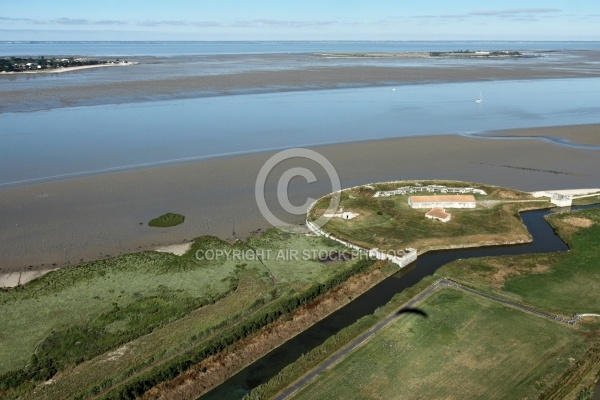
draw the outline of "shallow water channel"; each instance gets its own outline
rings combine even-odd
[[[432,274],[444,265],[454,260],[478,257],[556,252],[569,250],[567,246],[555,233],[544,217],[549,214],[563,209],[546,209],[522,212],[520,216],[533,238],[533,242],[521,245],[499,246],[429,252],[421,256],[414,262],[375,286],[351,302],[242,370],[219,386],[200,398],[204,399],[239,399],[255,387],[266,382],[286,366],[307,352],[323,343],[326,339],[365,316],[371,314],[379,307],[390,301],[393,296],[416,284],[424,277]],[[572,207],[571,210],[600,207],[597,203],[593,205]]]
[[[498,130],[600,123],[600,78],[575,78],[415,84],[386,87],[354,88],[220,96],[177,100],[162,100],[105,105],[56,108],[33,112],[4,112],[0,103],[0,187],[186,162],[203,159],[293,148],[383,139],[437,135],[481,133]],[[485,99],[481,104],[474,103],[482,91]]]

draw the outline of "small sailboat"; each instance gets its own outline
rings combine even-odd
[[[480,90],[480,95],[478,99],[476,100],[474,101],[479,104],[482,103],[483,99],[481,91]]]

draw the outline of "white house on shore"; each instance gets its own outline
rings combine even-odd
[[[410,196],[407,203],[413,208],[430,208],[428,209],[437,208],[476,208],[476,201],[473,195],[433,195],[429,196]]]

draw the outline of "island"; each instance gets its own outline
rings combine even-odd
[[[475,50],[457,50],[441,52],[437,51],[427,52],[405,52],[367,53],[321,53],[318,55],[333,58],[441,58],[488,58],[492,59],[497,58],[506,58],[510,57],[514,58],[529,57],[536,57],[540,55],[524,54],[518,51],[510,50]]]
[[[428,54],[432,57],[449,57],[472,58],[488,58],[511,57],[521,57],[525,56],[520,52],[507,50],[503,51],[484,51],[458,50],[460,51],[440,52],[431,52]]]
[[[14,56],[10,57],[0,57],[0,73],[26,73],[49,72],[63,72],[72,70],[97,67],[134,65],[135,63],[124,60],[117,59],[113,60],[99,60],[90,58],[78,57],[47,57],[43,56],[37,57],[19,57]]]

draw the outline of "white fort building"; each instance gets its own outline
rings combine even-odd
[[[451,193],[456,194],[475,194],[484,195],[488,194],[484,190],[468,187],[449,187],[441,185],[429,185],[425,186],[421,185],[416,185],[414,186],[407,186],[387,191],[377,191],[373,197],[387,197],[397,195],[405,195],[415,193],[434,193],[447,194]]]
[[[407,203],[413,208],[426,208],[430,209],[435,208],[440,208],[444,209],[449,208],[476,208],[476,201],[473,195],[431,195],[429,196],[410,196]]]

